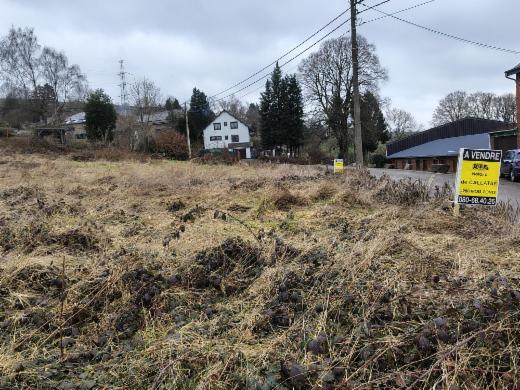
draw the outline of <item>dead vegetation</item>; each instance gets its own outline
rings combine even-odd
[[[450,190],[429,188],[428,183],[376,179],[364,171],[349,171],[343,176],[324,176],[314,168],[226,166],[194,166],[188,163],[74,162],[67,158],[3,156],[0,199],[0,388],[48,388],[71,389],[116,388],[227,389],[519,388],[520,232],[514,224],[518,211],[504,204],[494,209],[463,208],[461,218],[455,219],[447,202]]]

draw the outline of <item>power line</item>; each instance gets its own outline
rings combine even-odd
[[[476,46],[507,53],[518,55],[520,55],[520,51],[508,49],[496,46],[475,41],[457,36],[447,33],[442,32],[433,28],[421,25],[385,12],[376,8],[372,7],[373,10],[385,15],[385,17],[390,17],[401,22],[411,25],[418,28],[441,36],[459,41],[465,43],[471,44]]]
[[[321,28],[307,38],[296,46],[279,57],[274,61],[251,75],[247,78],[220,92],[216,94],[211,96],[210,98],[214,98],[231,90],[243,84],[273,66],[278,62],[301,47],[306,43],[316,36],[339,19],[348,12],[349,12],[350,8],[338,15]]]
[[[391,15],[395,15],[401,13],[418,8],[425,5],[435,2],[437,0],[430,0],[408,7],[394,12],[389,15],[384,15],[377,18],[371,19],[367,21],[363,21],[359,26],[380,20],[388,17]]]
[[[287,61],[280,65],[280,68],[282,68],[313,48],[324,40],[330,36],[335,32],[351,21],[349,17],[345,22],[343,22],[336,27],[321,38],[298,53]],[[213,101],[214,104],[231,97],[238,93],[243,91],[256,84],[259,82],[264,80],[270,76],[273,72],[269,72],[269,73],[253,81],[247,85],[234,92],[223,97]],[[430,0],[416,5],[399,10],[392,13],[387,16],[385,16],[366,21],[360,24],[361,25],[367,24],[387,17],[391,15],[399,14],[400,13],[423,6],[432,2],[436,0]],[[390,0],[386,0],[378,4],[371,7],[365,6],[368,8],[357,13],[360,14],[365,12],[389,1]],[[241,96],[244,97],[256,91],[256,90]],[[346,35],[350,30],[341,35]],[[273,64],[276,64],[276,60]],[[343,14],[347,12],[346,10]]]
[[[401,13],[418,8],[436,1],[437,0],[430,0],[393,12],[389,15],[395,15]],[[380,17],[361,22],[359,26],[377,21],[389,17],[385,15]],[[259,90],[264,86],[260,86],[254,90],[247,93],[239,97],[239,100]],[[332,33],[346,24],[350,21],[350,19],[340,25],[335,29],[330,33]],[[329,34],[315,44],[320,43],[324,39],[332,34]],[[269,73],[262,78],[265,79],[269,77],[272,73]],[[349,30],[340,36],[344,36],[351,31]],[[382,5],[377,3],[377,5],[370,7],[370,9],[377,6]],[[365,10],[360,12],[359,13],[365,12]],[[344,11],[347,12],[349,11]]]
[[[351,18],[349,18],[337,26],[332,30],[318,40],[307,47],[280,65],[281,69],[310,50],[350,22]],[[413,6],[398,10],[384,16],[372,19],[361,23],[360,26],[366,24],[386,18],[410,10],[426,5],[435,1],[436,0],[428,0],[430,1],[423,2]],[[262,76],[236,91],[221,98],[212,101],[213,105],[219,102],[234,96],[234,95],[247,89],[271,76],[272,72],[269,73]],[[368,8],[357,12],[361,14],[369,10],[371,10],[380,5],[386,3],[391,0],[386,0],[373,6],[364,6]],[[258,87],[257,89],[242,96],[241,98],[245,97],[259,89]],[[295,51],[293,49],[282,57],[286,57],[288,53]],[[272,62],[271,66],[275,64],[279,60]],[[341,36],[348,34],[349,30],[344,33]],[[208,99],[211,99],[218,95],[214,95]],[[348,10],[341,13],[344,15]],[[247,79],[251,80],[254,76]],[[234,88],[229,88],[228,91]],[[238,85],[244,84],[242,82]],[[270,67],[266,67],[265,70]],[[335,20],[339,18],[338,16]],[[257,72],[258,74],[262,72]],[[297,46],[301,47],[302,45]]]

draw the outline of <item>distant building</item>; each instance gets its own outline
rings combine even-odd
[[[138,121],[142,124],[146,119],[148,124],[153,129],[155,133],[160,133],[158,132],[173,130],[172,122],[174,122],[180,117],[184,116],[183,110],[175,110],[171,111],[163,110],[164,111],[159,111],[146,116],[147,119],[143,118],[139,118]]]
[[[204,147],[206,150],[225,149],[238,154],[244,159],[251,159],[251,144],[249,128],[228,112],[223,110],[216,118],[204,131]]]
[[[387,143],[387,157],[395,168],[427,171],[431,171],[439,166],[444,166],[449,172],[455,172],[457,168],[458,156],[460,148],[489,149],[491,146],[490,133],[514,128],[512,125],[499,121],[467,117],[463,119],[440,126],[413,135],[398,141]]]
[[[66,127],[70,132],[69,134],[75,139],[87,139],[86,127],[86,123],[85,112],[79,112],[65,119],[63,127]]]

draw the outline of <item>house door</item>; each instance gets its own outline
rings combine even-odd
[[[246,153],[246,149],[237,149],[235,150],[241,160],[247,158]]]

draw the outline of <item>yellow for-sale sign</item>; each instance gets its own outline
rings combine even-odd
[[[455,202],[459,204],[488,205],[496,205],[498,194],[502,155],[502,151],[488,150],[460,149],[457,176]]]
[[[334,161],[334,173],[343,172],[344,170],[344,160],[342,159],[337,159],[335,160]]]

